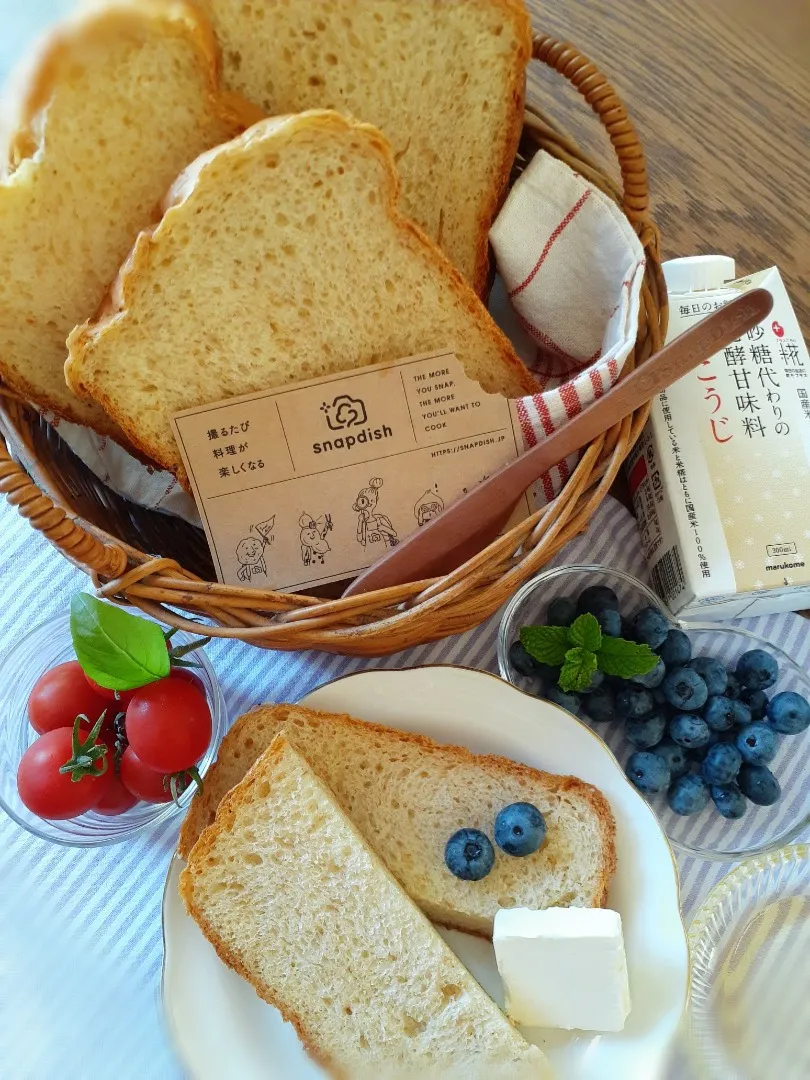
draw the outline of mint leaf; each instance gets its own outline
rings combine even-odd
[[[568,692],[583,690],[589,686],[593,675],[597,668],[597,657],[593,652],[581,647],[575,647],[568,650],[559,677],[558,684],[563,691]]]
[[[602,633],[598,621],[592,613],[584,613],[576,618],[569,629],[569,638],[572,645],[581,647],[592,652],[596,652],[600,648],[602,640]]]
[[[111,604],[105,603],[88,594],[77,593],[71,599],[70,629],[76,657],[85,674],[107,689],[122,691],[140,687],[169,675],[170,658],[163,632],[158,624],[133,615]]]
[[[642,675],[652,670],[658,662],[658,657],[648,646],[613,637],[603,636],[602,643],[597,655],[598,667],[606,674],[626,679],[636,675]]]
[[[553,666],[561,665],[570,646],[567,627],[539,626],[521,627],[520,634],[520,641],[528,653],[539,662]]]

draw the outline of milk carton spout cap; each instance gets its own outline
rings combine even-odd
[[[725,283],[735,279],[735,262],[733,258],[721,255],[707,255],[673,259],[663,263],[662,267],[669,294],[683,294],[710,289],[722,288]]]

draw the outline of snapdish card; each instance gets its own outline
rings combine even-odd
[[[184,411],[173,418],[174,431],[205,528],[219,582],[284,590],[305,589],[354,576],[498,467],[515,458],[524,449],[520,427],[508,399],[484,393],[450,351],[442,351],[286,386]],[[515,523],[530,512],[525,497],[512,517]]]

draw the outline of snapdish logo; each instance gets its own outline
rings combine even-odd
[[[330,403],[324,402],[321,407],[321,411],[325,414],[328,426],[332,431],[339,431],[354,427],[362,427],[367,421],[367,413],[365,405],[362,399],[356,399],[346,394],[340,394]]]

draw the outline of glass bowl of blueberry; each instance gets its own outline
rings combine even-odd
[[[810,764],[810,677],[776,645],[730,623],[678,623],[648,586],[630,575],[599,565],[555,567],[526,583],[509,602],[499,627],[498,656],[501,675],[516,687],[568,710],[600,735],[618,759],[628,777],[654,807],[674,847],[687,853],[723,861],[776,848],[793,840],[810,822],[810,786],[805,783]]]

